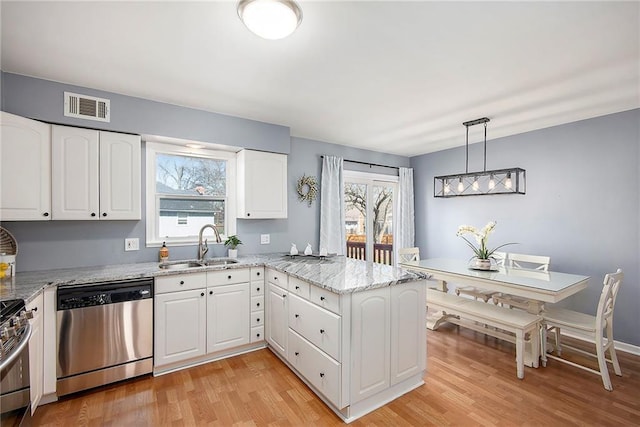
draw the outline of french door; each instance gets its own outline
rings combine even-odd
[[[393,261],[393,223],[398,177],[360,172],[344,171],[345,197],[345,229],[347,252],[347,257],[363,260],[373,260],[374,262],[391,265]]]

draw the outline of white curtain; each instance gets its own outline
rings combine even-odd
[[[339,255],[346,255],[346,244],[344,210],[344,188],[343,165],[343,158],[334,156],[325,156],[323,157],[321,184],[321,196],[320,203],[321,207],[320,230],[320,248],[326,248],[328,253],[335,253]]]
[[[400,167],[399,171],[398,200],[397,199],[398,213],[398,217],[396,230],[394,234],[396,266],[399,262],[398,255],[398,249],[403,248],[414,247],[415,237],[414,202],[413,169]]]

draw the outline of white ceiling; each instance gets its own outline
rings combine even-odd
[[[488,139],[500,137],[640,107],[640,2],[490,2],[300,1],[304,16],[301,26],[291,37],[277,41],[262,40],[247,30],[236,17],[235,2],[2,2],[1,69],[11,72],[288,126],[290,135],[390,153],[412,156],[465,144],[464,121],[489,116]],[[471,142],[481,141],[481,126],[471,127]]]

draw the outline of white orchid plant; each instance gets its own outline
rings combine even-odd
[[[467,225],[460,225],[457,232],[457,236],[462,237],[465,241],[472,249],[478,259],[482,259],[486,260],[490,259],[495,251],[503,247],[514,243],[507,243],[496,247],[492,249],[488,249],[487,242],[488,238],[495,228],[497,223],[494,221],[489,221],[480,231],[475,227]],[[464,236],[466,234],[473,234],[478,246],[474,245],[471,241]]]

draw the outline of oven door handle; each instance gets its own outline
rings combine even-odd
[[[32,330],[31,329],[31,325],[27,323],[25,333],[22,334],[21,339],[17,346],[13,348],[13,349],[9,354],[7,358],[1,362],[0,367],[0,372],[4,372],[5,368],[9,366],[22,352],[27,345],[28,345]]]

